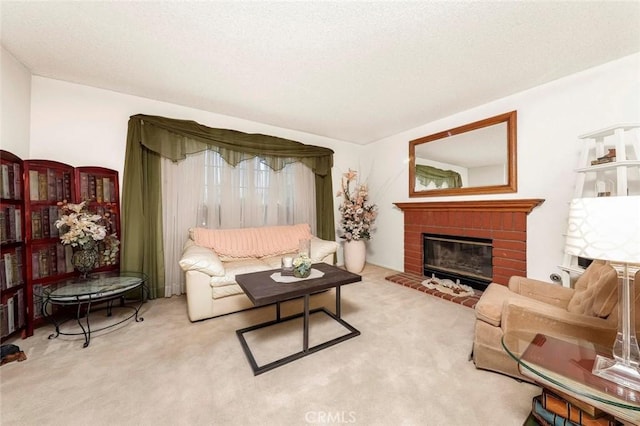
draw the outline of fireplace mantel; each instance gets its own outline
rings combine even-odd
[[[493,274],[492,281],[500,284],[507,285],[509,278],[514,275],[526,276],[527,268],[526,244],[527,238],[527,216],[537,206],[543,203],[545,199],[505,199],[497,200],[426,202],[405,202],[393,203],[404,212],[404,266],[405,272],[423,276],[423,234],[453,235],[489,239],[493,241]]]
[[[411,202],[393,203],[399,208],[404,211],[489,211],[496,212],[500,211],[515,212],[523,212],[528,214],[536,207],[544,202],[544,199],[505,199],[503,200],[489,200],[465,201],[423,202]]]

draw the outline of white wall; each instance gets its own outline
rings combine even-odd
[[[342,173],[351,168],[359,171],[363,180],[369,183],[371,200],[379,206],[380,212],[373,240],[368,245],[368,261],[397,270],[403,270],[403,213],[393,206],[393,202],[510,198],[542,198],[547,200],[529,215],[528,263],[530,276],[545,279],[558,272],[557,265],[561,262],[568,205],[576,179],[575,169],[580,149],[577,136],[586,132],[622,122],[640,122],[640,54],[636,54],[419,127],[363,147],[349,143],[152,100],[34,76],[31,89],[31,143],[28,158],[47,158],[75,165],[98,165],[123,171],[127,123],[129,116],[140,113],[195,120],[208,126],[263,133],[334,149],[334,193],[338,189]],[[488,196],[408,198],[408,141],[423,136],[505,112],[518,110],[518,193]]]
[[[0,145],[2,149],[9,151],[21,158],[27,158],[29,153],[30,108],[31,72],[18,61],[6,50],[2,47],[0,51],[0,118]]]
[[[569,199],[573,196],[580,147],[578,135],[619,123],[640,122],[640,54],[635,54],[470,110],[462,112],[382,140],[368,146],[374,172],[369,180],[372,199],[380,208],[375,236],[368,246],[368,262],[403,271],[403,213],[393,205],[394,202],[447,201],[506,198],[544,198],[545,202],[528,216],[528,235],[527,248],[528,276],[548,280],[550,274],[559,272],[556,265],[561,264]],[[518,110],[518,192],[513,194],[478,196],[408,198],[408,141],[421,137],[512,110]]]
[[[351,159],[356,159],[364,148],[354,144],[287,129],[267,125],[148,99],[42,77],[34,76],[32,80],[31,149],[27,157],[31,159],[46,159],[58,161],[75,166],[101,166],[118,170],[122,181],[126,145],[127,125],[129,117],[136,114],[158,115],[171,118],[193,120],[210,127],[232,129],[250,133],[261,133],[294,140],[307,144],[326,147],[335,150],[333,175],[335,192],[338,187],[341,174],[354,165]],[[335,214],[337,223],[338,215],[336,207]]]

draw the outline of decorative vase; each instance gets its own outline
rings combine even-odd
[[[97,248],[97,244],[93,240],[90,242],[73,248],[73,254],[71,260],[71,262],[74,267],[80,274],[80,280],[87,280],[89,272],[94,269],[95,265],[98,261],[99,255]]]
[[[350,241],[345,241],[344,248],[344,258],[345,266],[348,271],[353,273],[357,273],[361,272],[364,268],[366,257],[366,246],[364,240],[352,240]]]
[[[294,259],[293,264],[293,275],[297,278],[306,278],[310,275],[312,263],[309,257],[305,255],[300,255]]]

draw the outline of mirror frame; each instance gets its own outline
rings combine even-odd
[[[517,192],[517,154],[516,150],[517,144],[517,111],[513,111],[502,114],[430,135],[409,141],[409,197],[428,197],[462,195],[491,194],[502,193]],[[507,159],[508,167],[507,180],[506,184],[460,188],[449,188],[424,190],[416,191],[415,178],[415,170],[416,164],[415,149],[417,145],[447,138],[456,135],[501,123],[507,123],[507,137],[505,142],[507,145]]]

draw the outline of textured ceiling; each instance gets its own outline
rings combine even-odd
[[[51,2],[1,1],[0,8],[2,45],[36,75],[102,88],[362,144],[379,139],[597,65],[640,51],[640,2],[559,2],[549,1],[487,2],[270,2]]]

